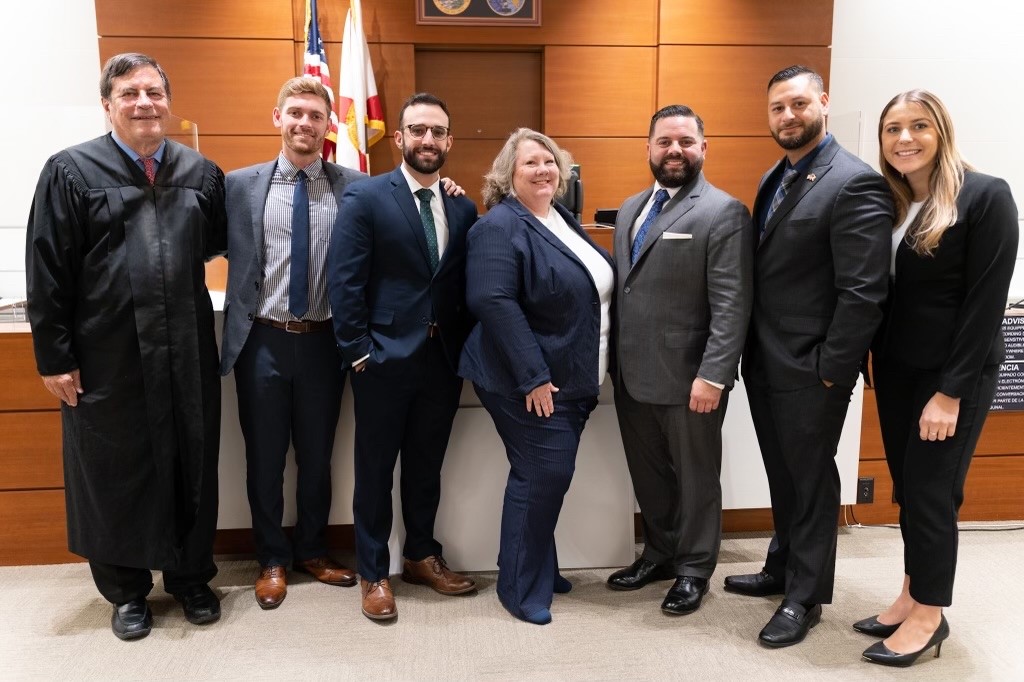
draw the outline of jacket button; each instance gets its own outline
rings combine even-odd
[[[625,286],[623,290],[626,294],[630,293],[631,290],[629,286]]]
[[[255,289],[257,289],[257,291],[260,287],[260,283],[261,282],[258,281],[254,282]]]
[[[421,317],[421,323],[423,324],[427,324],[428,322],[427,318],[425,317]]]
[[[247,316],[248,320],[250,321],[254,320],[254,314],[250,313]]]

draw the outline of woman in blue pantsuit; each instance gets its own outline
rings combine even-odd
[[[504,444],[510,465],[502,515],[497,591],[500,601],[511,614],[530,623],[545,624],[551,621],[550,608],[554,592],[568,592],[572,585],[558,573],[554,531],[565,494],[571,481],[582,430],[596,404],[600,385],[607,371],[613,272],[611,258],[587,236],[573,216],[553,201],[565,191],[572,160],[545,135],[524,128],[513,132],[485,177],[484,200],[489,212],[471,228],[467,241],[467,305],[478,321],[465,344],[458,373],[472,381]]]

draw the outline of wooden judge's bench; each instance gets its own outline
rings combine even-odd
[[[29,325],[23,322],[0,322],[0,513],[0,565],[60,563],[81,560],[66,549],[64,487],[61,457],[61,427],[58,401],[45,390],[36,371]],[[967,480],[966,500],[961,512],[961,521],[1024,520],[1024,412],[991,412]],[[872,389],[863,393],[863,415],[860,428],[858,476],[874,478],[874,503],[853,505],[852,513],[860,523],[896,523],[897,515],[880,439]],[[726,531],[771,529],[771,517],[768,508],[725,509],[723,526]],[[252,552],[251,538],[247,529],[219,530],[215,550],[221,553]],[[208,264],[207,277],[211,289],[223,289],[226,278],[226,263],[221,258]],[[329,540],[334,547],[352,547],[351,526],[343,524],[330,527]],[[611,230],[589,230],[601,245],[611,250]]]

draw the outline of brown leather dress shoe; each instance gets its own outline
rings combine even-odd
[[[408,583],[426,585],[443,595],[457,595],[469,592],[476,588],[474,580],[464,575],[455,572],[449,569],[444,559],[439,556],[431,556],[419,561],[412,561],[405,559],[403,565],[402,580]]]
[[[360,580],[362,595],[362,603],[361,607],[363,615],[374,620],[389,620],[397,617],[397,609],[389,579],[385,578],[376,582],[369,582],[364,579]]]
[[[279,565],[263,567],[255,583],[255,595],[259,606],[263,609],[272,609],[278,607],[285,598],[287,593],[286,569]]]
[[[293,568],[311,575],[319,581],[326,584],[349,587],[354,586],[357,581],[356,572],[343,566],[327,556],[324,556],[300,562],[296,562]]]

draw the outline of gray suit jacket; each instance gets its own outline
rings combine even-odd
[[[702,173],[688,186],[684,186],[665,206],[648,233],[636,263],[630,265],[631,228],[652,193],[652,187],[626,200],[617,215],[614,246],[617,289],[615,331],[617,378],[635,400],[646,403],[670,405],[688,404],[692,382],[696,376],[728,386],[733,384],[748,325],[752,296],[753,230],[749,212],[742,203],[708,183]]]
[[[220,370],[222,375],[228,374],[234,365],[251,329],[264,277],[264,213],[271,182],[277,163],[277,158],[271,161],[237,170],[226,175],[226,207],[228,219],[228,282],[224,308],[224,322]],[[342,194],[348,184],[367,177],[361,173],[326,161],[323,168],[331,182],[340,213]]]
[[[743,362],[743,376],[747,384],[789,391],[812,386],[825,379],[845,387],[854,387],[870,342],[882,318],[881,304],[886,298],[894,211],[885,179],[833,139],[817,154],[804,177],[799,177],[767,224],[764,236],[755,253],[755,299]],[[755,217],[768,197],[769,180],[782,174],[786,159],[782,159],[762,177],[754,207]]]

